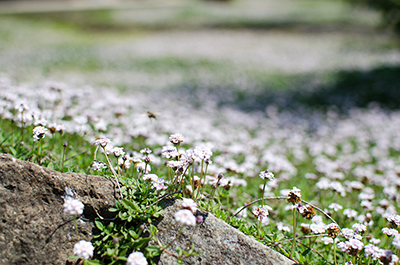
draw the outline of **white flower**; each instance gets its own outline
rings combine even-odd
[[[154,181],[158,180],[158,176],[155,174],[146,174],[143,176],[143,180],[149,180]]]
[[[140,162],[136,164],[137,172],[144,172],[142,173],[146,174],[151,171],[151,166],[149,165],[144,162]]]
[[[74,245],[73,251],[75,256],[81,257],[85,259],[89,259],[93,254],[94,248],[91,242],[88,242],[84,240],[81,240]]]
[[[203,145],[195,147],[193,157],[196,160],[200,162],[203,160],[205,160],[210,159],[210,158],[212,155],[213,154],[210,148],[205,145]]]
[[[373,260],[376,260],[380,255],[380,248],[372,244],[369,244],[364,247],[364,254],[366,257],[371,256]]]
[[[315,234],[321,234],[325,233],[326,227],[327,226],[323,223],[317,223],[319,224],[312,223],[310,226],[310,230]]]
[[[48,129],[42,126],[38,126],[33,129],[33,135],[34,141],[37,141],[45,137],[45,136],[48,132]]]
[[[97,139],[94,144],[95,146],[99,146],[104,147],[111,143],[111,140],[107,138],[99,138],[101,139]]]
[[[334,242],[333,238],[329,237],[322,237],[321,239],[324,243],[325,245],[332,244]]]
[[[381,229],[382,233],[383,233],[390,237],[391,236],[395,236],[399,234],[399,232],[395,229],[384,227],[383,229],[382,227],[382,231]]]
[[[64,209],[64,213],[65,212],[72,215],[79,215],[83,213],[84,205],[80,200],[67,197],[67,199],[65,199],[65,201],[63,205]]]
[[[154,180],[153,180],[152,184],[152,188],[155,188],[157,191],[166,189],[168,187],[166,186],[165,185],[165,180],[162,178],[158,178]]]
[[[356,223],[352,225],[352,227],[355,231],[355,233],[361,234],[365,232],[366,230],[366,226],[364,224]]]
[[[341,205],[336,203],[333,203],[329,205],[328,208],[329,208],[336,212],[337,211],[343,209],[343,205],[342,207]]]
[[[392,244],[396,249],[400,249],[400,235],[396,235],[393,239]]]
[[[394,226],[399,226],[400,224],[400,215],[396,215],[395,214],[391,215],[388,217],[387,218],[388,221]]]
[[[281,231],[291,232],[289,231],[291,231],[290,227],[285,225],[281,222],[278,222],[277,225],[277,229]]]
[[[126,153],[124,152],[122,147],[113,147],[110,152],[116,157],[119,157],[124,155]]]
[[[267,169],[267,170],[260,172],[259,177],[262,179],[266,179],[273,180],[274,178],[274,174]]]
[[[148,264],[147,261],[142,252],[133,252],[128,256],[126,264],[129,265],[146,265]]]
[[[187,198],[183,198],[182,207],[182,208],[187,209],[191,211],[192,211],[193,214],[195,214],[197,210],[197,203],[191,199]]]
[[[174,158],[178,156],[180,154],[177,151],[176,147],[172,146],[164,146],[162,149],[162,153],[161,151],[162,156],[168,159]]]
[[[91,169],[95,170],[96,171],[97,171],[103,168],[107,168],[107,166],[104,162],[98,161],[94,161],[91,166]]]
[[[260,205],[259,207],[255,207],[252,212],[257,219],[261,221],[269,215],[269,210],[272,210],[272,208],[268,206],[265,205],[263,206]]]
[[[343,212],[343,214],[347,216],[349,218],[355,218],[357,216],[357,212],[355,210],[351,209],[345,209]]]
[[[186,209],[184,209],[177,211],[175,214],[175,220],[184,225],[195,226],[196,222],[196,218],[195,217],[191,211]]]
[[[184,142],[185,139],[184,138],[182,134],[178,133],[174,134],[172,134],[169,138],[170,142],[175,145],[179,145],[180,143]]]

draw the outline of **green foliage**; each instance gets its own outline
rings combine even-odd
[[[346,0],[353,4],[363,5],[371,8],[375,9],[381,13],[384,21],[385,25],[391,28],[398,34],[400,34],[400,2],[397,0]]]
[[[94,234],[94,245],[96,248],[96,255],[103,264],[125,264],[126,259],[129,254],[135,251],[139,251],[143,253],[148,260],[153,260],[162,253],[161,248],[154,243],[158,240],[155,236],[159,230],[153,224],[163,213],[162,208],[157,203],[158,198],[162,195],[151,188],[151,182],[131,179],[121,179],[121,184],[123,184],[123,194],[125,197],[120,201],[115,203],[115,207],[109,210],[115,214],[115,219],[112,221],[103,221],[98,218],[95,222],[98,233]]]

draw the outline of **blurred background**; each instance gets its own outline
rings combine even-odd
[[[398,109],[400,105],[400,2],[395,0],[220,0],[79,0],[25,0],[0,0],[0,74],[10,77],[20,83],[32,83],[43,80],[53,80],[79,86],[87,85],[104,87],[130,93],[137,91],[180,97],[194,105],[212,101],[221,106],[229,105],[245,111],[262,111],[271,104],[284,109],[303,107],[308,107],[346,111],[354,107],[369,107],[378,105],[390,109]]]

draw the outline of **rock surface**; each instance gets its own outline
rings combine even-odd
[[[103,217],[109,216],[108,210],[118,198],[113,182],[103,177],[72,173],[62,173],[49,169],[43,168],[35,164],[18,160],[8,155],[0,154],[0,264],[74,264],[73,260],[69,259],[74,245],[78,240],[74,230],[72,217],[63,212],[65,188],[71,188],[85,205],[84,213],[78,224],[80,235],[79,239],[92,240],[93,221],[97,216],[95,209]],[[204,223],[195,227],[187,227],[183,229],[182,233],[174,242],[184,250],[188,242],[194,242],[195,251],[201,253],[201,255],[184,259],[184,264],[274,264],[278,265],[294,264],[290,260],[228,225],[214,216],[203,211],[197,213],[204,216]],[[180,226],[175,221],[173,215],[180,207],[180,202],[175,202],[166,208],[167,213],[158,226],[160,230],[168,230],[160,234],[159,239],[162,243],[167,244],[173,240]],[[159,265],[177,264],[176,258],[164,252],[161,256]],[[174,252],[170,247],[169,251]]]

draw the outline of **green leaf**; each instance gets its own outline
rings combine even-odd
[[[100,220],[96,219],[95,222],[96,227],[101,231],[104,231],[105,227],[104,225]]]
[[[135,201],[131,201],[124,198],[125,199],[122,199],[121,203],[125,208],[129,210],[130,209],[132,209],[136,211],[137,212],[141,212],[140,208],[139,207],[136,203]]]
[[[136,240],[135,240],[133,244],[133,246],[135,249],[142,248],[146,247],[148,244],[151,238],[140,238]]]
[[[101,265],[101,262],[97,260],[84,260],[83,265]]]
[[[153,245],[149,246],[147,246],[145,250],[145,256],[149,258],[157,257],[157,256],[161,255],[162,251],[162,249],[160,247]]]
[[[181,248],[178,246],[176,246],[176,251],[178,255],[178,256],[182,256],[183,252]]]

